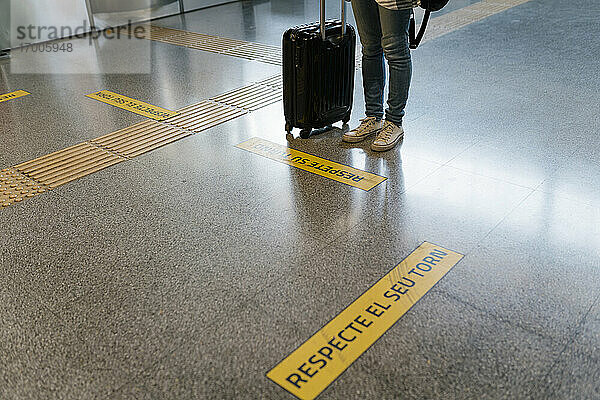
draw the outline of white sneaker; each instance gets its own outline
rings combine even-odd
[[[378,132],[382,129],[383,125],[383,120],[379,120],[375,117],[368,117],[361,120],[360,125],[356,128],[348,132],[344,133],[342,140],[346,142],[353,143],[359,142],[365,139],[369,136]]]
[[[393,122],[385,121],[382,128],[379,132],[376,138],[371,145],[371,149],[374,151],[385,151],[391,149],[399,142],[403,139],[404,133],[403,128],[394,124]]]

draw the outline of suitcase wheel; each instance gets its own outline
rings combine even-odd
[[[306,129],[302,129],[300,132],[300,137],[303,139],[308,139],[310,137],[312,130],[313,129],[308,128]]]

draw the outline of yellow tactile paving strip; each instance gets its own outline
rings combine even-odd
[[[167,123],[194,133],[198,133],[205,130],[240,116],[246,114],[247,110],[236,108],[210,100],[207,100],[184,109],[179,116],[169,119]]]
[[[92,144],[102,149],[125,159],[129,159],[191,135],[191,133],[177,128],[154,121],[148,120],[103,136],[89,141]]]
[[[98,171],[125,160],[126,159],[96,146],[88,142],[84,142],[76,145],[44,156],[15,166],[12,168],[38,184],[44,185],[50,188],[54,188],[74,180]]]
[[[106,168],[220,124],[282,100],[282,75],[278,75],[180,109],[178,115],[160,122],[148,120],[114,132],[0,171],[0,207],[5,207]],[[281,65],[281,48],[238,40],[150,25],[148,39],[277,65]],[[433,19],[424,40],[428,41],[531,0],[484,0]]]
[[[48,188],[31,179],[12,168],[7,168],[0,171],[0,208],[7,207],[14,203],[18,203],[24,200],[45,192]]]
[[[220,54],[277,65],[281,65],[282,61],[282,53],[280,47],[233,39],[199,33],[180,30],[172,28],[168,28],[151,25],[146,25],[148,34],[147,39]]]
[[[279,75],[260,82],[214,97],[212,100],[220,103],[250,111],[253,111],[278,101],[282,100],[283,90],[282,77]]]
[[[281,76],[275,76],[177,110],[178,114],[163,121],[147,120],[102,136],[0,171],[0,207],[5,207],[22,201],[27,198],[65,184],[121,162],[125,161],[215,126],[281,100],[282,96]]]

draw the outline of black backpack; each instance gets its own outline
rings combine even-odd
[[[425,10],[423,21],[419,30],[418,34],[415,35],[416,31],[416,25],[414,15],[414,13],[411,14],[411,18],[409,28],[409,36],[410,38],[409,45],[411,49],[416,49],[419,45],[424,35],[430,16],[431,12],[439,11],[446,6],[449,0],[421,0],[419,6]]]

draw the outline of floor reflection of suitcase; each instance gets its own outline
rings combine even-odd
[[[356,35],[354,28],[346,23],[345,1],[342,0],[342,21],[336,20],[325,21],[325,0],[321,0],[321,22],[287,29],[283,37],[283,89],[284,111],[286,122],[286,132],[291,132],[293,128],[302,128],[300,135],[304,139],[310,136],[311,130],[325,127],[339,121],[348,122],[351,114],[354,86]]]

